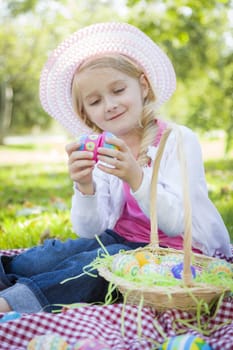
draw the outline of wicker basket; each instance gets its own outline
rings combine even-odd
[[[218,259],[213,258],[192,252],[192,237],[191,206],[189,198],[188,181],[186,165],[182,142],[182,136],[178,128],[169,127],[164,133],[161,139],[154,164],[151,185],[150,211],[151,225],[150,244],[143,248],[136,249],[133,252],[142,251],[147,251],[151,252],[157,256],[162,256],[172,254],[181,254],[183,262],[183,273],[180,285],[167,287],[155,285],[151,286],[146,286],[141,283],[133,282],[118,276],[111,272],[110,268],[102,266],[98,268],[99,274],[108,281],[114,284],[117,288],[125,297],[127,303],[134,304],[138,304],[142,302],[144,306],[150,306],[159,311],[175,308],[187,311],[192,311],[197,310],[198,304],[203,306],[210,305],[219,299],[220,296],[229,291],[229,289],[223,287],[205,283],[197,283],[192,277],[191,268],[191,259],[193,266],[199,267],[204,269],[210,262]],[[184,214],[185,219],[184,231],[183,250],[177,250],[169,248],[163,248],[159,247],[157,218],[156,211],[157,184],[158,176],[158,170],[167,139],[172,129],[175,132],[179,142],[177,148],[178,156],[180,163],[183,188]],[[133,250],[123,253],[126,254],[131,254]]]

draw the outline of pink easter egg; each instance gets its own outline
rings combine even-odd
[[[97,161],[98,147],[103,147],[107,148],[116,149],[117,148],[113,145],[106,143],[105,138],[106,140],[106,137],[112,138],[115,137],[112,133],[108,132],[104,132],[101,134],[94,134],[86,135],[88,134],[83,134],[78,137],[77,141],[81,143],[79,150],[89,151],[93,152],[93,158],[96,162]]]

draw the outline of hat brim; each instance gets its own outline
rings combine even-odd
[[[71,35],[58,46],[51,54],[42,71],[40,81],[40,98],[42,105],[46,112],[61,123],[72,135],[76,136],[83,132],[88,133],[92,131],[84,124],[74,110],[72,105],[71,88],[74,72],[83,62],[101,55],[116,54],[114,53],[125,55],[137,63],[144,71],[150,83],[156,98],[155,108],[159,107],[170,98],[176,87],[176,79],[174,69],[171,62],[167,56],[150,38],[137,28],[126,23],[107,22],[103,23],[94,24],[79,30]]]

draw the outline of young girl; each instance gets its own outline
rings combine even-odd
[[[71,218],[74,230],[80,238],[63,242],[56,240],[48,240],[41,246],[30,249],[23,253],[13,257],[2,256],[0,270],[0,311],[37,312],[42,310],[49,311],[58,310],[58,305],[79,302],[94,302],[103,301],[107,290],[108,283],[101,277],[96,278],[84,275],[61,285],[60,281],[83,273],[83,268],[94,260],[101,248],[94,236],[98,235],[110,254],[118,253],[120,249],[128,250],[149,244],[150,236],[149,203],[152,168],[160,138],[167,125],[157,118],[157,110],[175,91],[175,74],[170,60],[153,41],[138,29],[128,24],[120,23],[103,23],[89,26],[74,33],[53,52],[44,68],[41,76],[40,95],[43,107],[50,115],[58,120],[74,135],[109,132],[116,136],[105,139],[113,148],[98,147],[97,161],[93,159],[93,152],[80,150],[81,142],[74,142],[67,145],[68,165],[71,178],[74,182],[74,194],[72,199]],[[187,163],[192,211],[193,250],[209,255],[215,255],[216,249],[227,256],[231,255],[229,235],[220,216],[208,197],[200,148],[196,137],[191,130],[182,126],[177,126],[181,131]],[[175,131],[170,133],[160,165],[157,192],[157,211],[160,245],[181,249],[184,227],[184,215],[180,169],[177,154],[177,139]]]

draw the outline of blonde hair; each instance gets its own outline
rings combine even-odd
[[[104,131],[100,129],[99,130],[98,126],[88,119],[85,113],[79,91],[78,79],[77,78],[79,72],[83,71],[88,68],[104,68],[109,67],[121,71],[129,76],[139,80],[140,76],[144,73],[142,69],[137,65],[125,56],[121,55],[115,55],[113,56],[109,55],[107,56],[103,56],[86,62],[79,67],[75,73],[72,84],[72,99],[73,107],[78,116],[88,127],[92,129],[94,133],[100,133]],[[156,98],[151,88],[149,81],[147,79],[149,87],[149,91],[147,96],[145,100],[142,114],[141,119],[139,122],[139,131],[141,135],[141,142],[138,157],[138,161],[141,166],[148,164],[147,150],[149,145],[153,144],[157,130],[156,116],[154,110],[154,105]]]

